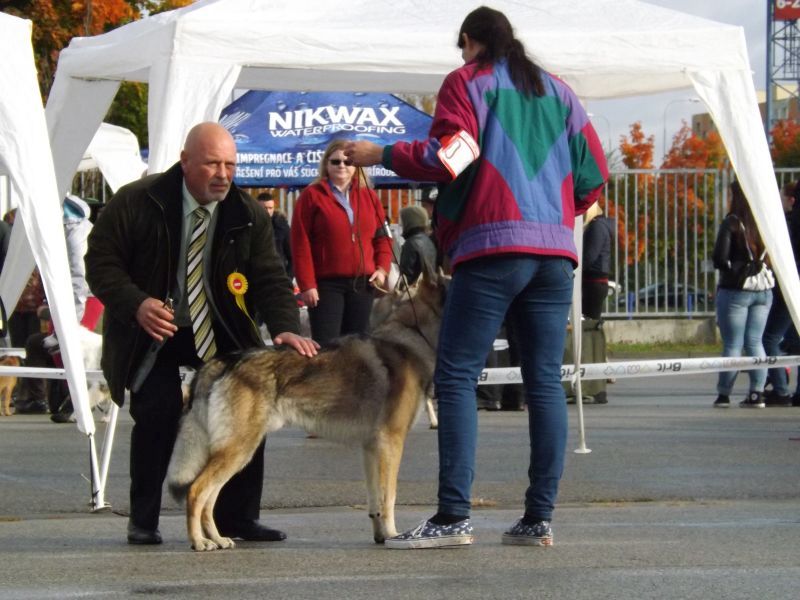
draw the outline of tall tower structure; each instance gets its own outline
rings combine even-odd
[[[765,129],[768,137],[776,120],[775,109],[776,92],[780,88],[791,98],[797,99],[800,92],[800,29],[797,24],[800,17],[800,0],[767,0],[767,65]]]

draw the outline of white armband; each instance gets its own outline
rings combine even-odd
[[[442,140],[442,147],[438,150],[437,155],[454,179],[470,164],[480,156],[480,148],[474,139],[469,133],[462,129],[455,134]]]

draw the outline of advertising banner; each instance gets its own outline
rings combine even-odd
[[[235,180],[238,185],[247,187],[306,186],[317,176],[319,162],[326,147],[331,141],[338,138],[368,140],[381,145],[426,138],[432,121],[430,116],[392,94],[349,92],[283,92],[249,91],[222,110],[220,123],[230,131],[237,144],[237,166]],[[408,182],[379,165],[366,169],[375,184],[399,184]]]

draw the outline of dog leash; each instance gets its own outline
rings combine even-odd
[[[404,288],[404,292],[408,297],[414,319],[414,328],[430,348],[435,352],[437,347],[429,341],[419,325],[419,321],[413,297],[406,277],[400,270],[400,277]],[[374,202],[378,200],[374,190],[368,186],[365,172],[363,167],[357,165],[356,170],[358,175],[359,183],[363,185],[365,189],[370,191],[374,201],[373,204],[377,218],[380,222],[380,215]],[[385,235],[391,242],[394,239],[389,226],[388,216],[383,221],[382,228]],[[399,258],[395,252],[394,245],[390,243],[390,250],[395,263],[399,265]],[[387,294],[390,293],[388,289],[385,289],[379,286],[373,286],[377,289]]]

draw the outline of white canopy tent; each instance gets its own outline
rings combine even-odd
[[[95,169],[99,169],[112,192],[116,192],[119,187],[140,178],[147,169],[147,164],[141,159],[139,144],[135,135],[128,129],[106,123],[101,123],[80,162],[78,168],[79,172]]]
[[[159,14],[92,38],[75,38],[61,54],[56,79],[47,104],[47,116],[59,184],[61,188],[72,174],[122,80],[149,82],[150,172],[162,170],[176,160],[187,130],[197,122],[216,119],[235,88],[271,89],[435,92],[445,74],[461,63],[454,42],[462,19],[477,3],[464,0],[440,3],[417,0],[378,3],[367,0],[333,3],[323,0],[299,0],[289,3],[276,0],[205,0],[176,11]],[[562,77],[584,98],[610,98],[692,87],[705,104],[716,124],[744,190],[753,205],[755,216],[796,323],[800,323],[800,290],[756,98],[743,30],[633,0],[532,0],[528,2],[497,0],[491,5],[507,14],[531,55],[548,70]]]
[[[46,111],[58,182],[62,188],[71,176],[123,79],[149,83],[150,172],[161,171],[177,160],[183,139],[193,124],[216,119],[236,88],[256,89],[436,92],[444,75],[461,64],[455,40],[462,19],[478,4],[473,0],[432,3],[427,0],[398,0],[389,4],[360,0],[334,4],[326,0],[203,0],[182,9],[149,17],[94,38],[75,38],[62,53]],[[633,0],[496,0],[490,4],[507,15],[530,54],[545,68],[563,78],[583,98],[598,99],[693,88],[713,118],[754,213],[795,322],[800,326],[800,287],[756,99],[743,30]]]
[[[138,140],[130,130],[102,122],[78,164],[78,172],[98,168],[113,192],[123,185],[141,177],[147,168],[147,164],[140,158]],[[9,253],[15,260],[6,262],[0,281],[0,287],[3,291],[3,300],[8,312],[13,308],[29,277],[34,264],[32,249],[24,228],[12,229]],[[52,157],[48,151],[43,161],[49,164]],[[34,167],[37,171],[41,166],[41,162]],[[62,214],[58,209],[57,218]],[[69,189],[69,180],[65,189]]]
[[[9,311],[13,309],[35,262],[40,271],[58,336],[78,427],[89,438],[92,455],[96,459],[94,444],[94,423],[89,406],[87,387],[72,292],[61,214],[61,195],[57,186],[31,46],[32,22],[0,13],[0,53],[4,58],[0,65],[0,137],[0,172],[10,177],[12,194],[16,197],[18,208],[6,265],[0,277],[0,295]],[[97,460],[92,460],[93,480],[97,474]],[[21,268],[25,273],[20,282],[15,272]],[[31,241],[29,250],[26,238]]]

